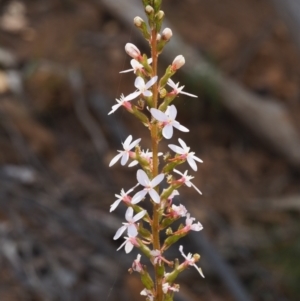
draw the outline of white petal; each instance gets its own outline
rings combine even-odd
[[[191,230],[195,231],[199,231],[203,229],[203,227],[201,223],[199,222],[196,224],[192,224],[191,226]]]
[[[143,92],[143,95],[146,97],[151,97],[152,96],[152,92],[148,90],[147,90]]]
[[[132,140],[133,136],[132,138],[132,135],[129,135],[126,139],[123,144],[124,149],[126,150],[130,144]]]
[[[146,83],[145,88],[147,89],[151,87],[153,85],[154,85],[157,80],[157,78],[159,77],[155,76],[152,78]]]
[[[130,150],[138,144],[141,140],[141,138],[140,138],[138,139],[137,139],[134,141],[129,145],[127,150]]]
[[[179,130],[183,132],[189,132],[189,129],[183,126],[178,122],[174,122],[176,123],[172,123],[173,126]]]
[[[112,238],[115,240],[117,240],[124,232],[127,228],[127,226],[123,226],[119,228],[116,233],[114,237]]]
[[[117,250],[117,251],[120,250],[127,242],[127,238],[120,246]]]
[[[160,174],[158,175],[153,179],[152,179],[151,183],[151,187],[156,187],[164,178],[164,174]]]
[[[128,95],[124,98],[125,101],[129,101],[134,99],[140,95],[141,93],[140,91],[136,91]]]
[[[188,157],[187,158],[188,164],[189,164],[191,168],[195,171],[197,171],[197,166],[194,160],[192,159],[194,158]]]
[[[184,176],[184,174],[183,174],[179,171],[177,169],[173,169],[174,172],[182,176]]]
[[[175,83],[170,77],[167,82],[168,85],[174,89],[176,89],[177,88]]]
[[[134,237],[136,237],[138,233],[138,232],[135,225],[134,224],[130,224],[127,229],[128,231],[128,235]]]
[[[123,199],[119,199],[115,201],[110,207],[110,212],[114,211],[120,203],[122,200]]]
[[[132,207],[128,207],[128,209],[127,209],[125,214],[125,218],[128,222],[132,220],[133,215],[134,211]]]
[[[123,152],[122,152],[118,154],[110,161],[109,166],[110,167],[114,165],[123,155]]]
[[[121,73],[127,73],[135,70],[133,69],[128,69],[126,70],[118,72]]]
[[[175,120],[177,115],[177,110],[175,106],[173,105],[172,104],[169,108],[168,114],[171,119]]]
[[[192,157],[194,161],[195,160],[199,162],[202,163],[204,162],[199,158],[193,155]]]
[[[109,115],[113,113],[121,106],[122,106],[122,103],[118,103],[120,104],[116,104],[112,106],[112,110],[107,114]]]
[[[127,241],[125,245],[125,251],[127,254],[131,252],[134,246],[130,241]]]
[[[149,192],[149,194],[154,202],[158,204],[160,203],[160,198],[158,193],[153,189],[152,188]]]
[[[150,181],[146,173],[141,169],[140,168],[137,172],[137,179],[140,184],[140,185],[145,186],[149,185]]]
[[[153,117],[157,120],[163,122],[167,121],[168,119],[167,115],[161,111],[157,109],[153,108],[151,108],[150,111]]]
[[[184,149],[180,147],[173,144],[171,144],[167,146],[176,153],[179,154],[185,154],[185,153]]]
[[[138,161],[136,160],[132,161],[128,166],[128,167],[132,167],[138,164]]]
[[[193,94],[188,93],[183,91],[181,91],[180,94],[183,94],[191,97],[198,98],[198,96]]]
[[[142,191],[137,192],[133,197],[131,201],[131,204],[137,204],[139,202],[144,198],[147,193],[147,191],[145,190],[140,190]]]
[[[188,149],[188,148],[185,142],[180,138],[178,140],[183,149]]]
[[[127,152],[123,152],[123,155],[121,161],[121,165],[124,166],[127,162],[129,158],[129,153]]]
[[[145,82],[143,78],[139,76],[138,76],[135,81],[134,86],[141,91],[142,90],[145,88]]]
[[[163,129],[162,133],[165,138],[168,139],[172,138],[173,134],[173,126],[171,124],[167,124]]]
[[[147,211],[145,210],[142,211],[138,213],[133,217],[133,221],[135,222],[139,220],[144,217]]]
[[[194,189],[201,195],[202,195],[202,193],[194,184],[190,182]]]

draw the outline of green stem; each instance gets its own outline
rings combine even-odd
[[[151,129],[152,151],[153,173],[153,178],[158,175],[158,146],[159,142],[158,135],[158,126],[156,122],[152,124]],[[154,203],[153,214],[152,230],[153,240],[153,250],[160,250],[159,224],[159,204]],[[153,29],[151,33],[151,44],[152,66],[152,77],[157,76],[157,66],[158,58],[157,47],[157,43],[156,39],[157,35],[156,29]],[[155,266],[155,278],[156,296],[155,301],[163,301],[163,297],[162,284],[163,276],[159,272],[159,267],[158,263]],[[153,87],[153,107],[157,109],[158,105],[158,80]],[[158,186],[157,189],[158,192]]]

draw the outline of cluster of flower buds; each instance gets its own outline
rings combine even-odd
[[[183,132],[189,132],[189,129],[182,125],[176,120],[177,114],[177,108],[172,103],[179,93],[192,97],[198,96],[183,91],[184,86],[175,83],[171,78],[185,63],[185,58],[179,54],[167,68],[164,75],[159,78],[157,74],[157,58],[172,36],[172,31],[168,28],[161,30],[164,12],[160,10],[161,0],[142,0],[148,20],[148,24],[139,17],[134,18],[134,23],[149,43],[151,48],[151,58],[141,52],[134,44],[127,43],[124,50],[132,59],[130,63],[132,68],[119,73],[133,72],[136,77],[134,83],[136,90],[126,96],[122,94],[109,113],[110,115],[122,107],[137,118],[149,129],[152,141],[152,147],[151,151],[140,149],[141,139],[134,139],[130,134],[124,142],[122,150],[118,150],[118,154],[111,160],[109,166],[113,166],[118,160],[124,167],[130,160],[129,167],[139,165],[136,175],[137,183],[126,192],[122,189],[120,195],[116,194],[116,201],[111,205],[110,213],[122,202],[127,208],[125,216],[126,221],[116,232],[114,239],[118,239],[125,233],[124,241],[118,249],[124,247],[127,254],[134,248],[138,248],[154,267],[155,277],[155,282],[148,272],[146,265],[140,264],[141,257],[140,253],[134,261],[130,270],[140,274],[144,289],[141,293],[147,300],[160,301],[171,301],[175,292],[179,291],[179,285],[174,282],[178,275],[189,266],[194,266],[203,278],[202,270],[195,264],[201,257],[197,254],[184,255],[182,245],[178,249],[184,260],[181,264],[178,259],[174,261],[168,260],[163,253],[172,245],[191,231],[199,231],[203,229],[202,225],[194,219],[182,204],[176,205],[172,199],[179,194],[178,189],[183,185],[194,188],[201,195],[200,190],[190,181],[195,177],[188,175],[188,169],[183,173],[175,168],[186,161],[193,171],[197,171],[197,163],[202,163],[201,159],[196,156],[182,139],[178,139],[180,146],[173,144],[168,145],[175,155],[169,153],[160,158],[164,154],[158,151],[159,140],[172,138],[174,129]],[[149,214],[141,204],[147,200],[153,204],[153,210]],[[186,222],[174,230],[173,223],[182,217]],[[167,238],[161,241],[160,236],[161,231],[166,232]],[[160,191],[159,186],[163,181],[166,188]],[[159,170],[159,163],[165,165]]]

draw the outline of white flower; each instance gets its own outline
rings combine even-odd
[[[150,87],[154,85],[157,80],[157,78],[159,77],[155,76],[152,78],[146,83],[142,77],[138,76],[136,79],[134,84],[135,86],[138,90],[128,95],[125,99],[128,101],[133,99],[137,97],[142,94],[143,96],[148,97],[152,96],[152,92],[149,89]]]
[[[125,240],[117,250],[118,252],[124,245],[125,247],[125,251],[127,254],[131,252],[134,246],[138,247],[139,245],[136,239],[136,237],[132,237],[128,236],[130,237],[124,237]]]
[[[143,218],[146,213],[146,210],[143,210],[138,213],[134,216],[133,217],[134,211],[132,207],[128,207],[127,212],[126,210],[125,218],[127,221],[127,223],[123,223],[123,226],[120,227],[113,238],[115,240],[119,238],[124,232],[127,228],[128,235],[132,237],[134,237],[138,234],[136,222],[142,218]]]
[[[143,170],[139,169],[137,172],[137,179],[140,185],[144,186],[145,188],[134,195],[131,202],[133,204],[135,204],[139,202],[149,193],[150,196],[154,202],[159,204],[160,202],[160,198],[157,192],[154,188],[155,187],[164,179],[164,174],[160,174],[151,180],[149,179],[147,175]]]
[[[181,204],[178,206],[174,204],[172,204],[172,214],[176,216],[177,217],[182,217],[186,216],[187,212],[187,211],[186,207]]]
[[[182,177],[179,181],[183,183],[187,186],[189,187],[193,187],[199,194],[202,194],[200,190],[192,183],[189,181],[195,177],[187,175],[188,170],[186,170],[183,175],[180,171],[179,171],[175,169],[173,169],[174,172],[182,176]]]
[[[128,109],[132,106],[131,105],[123,94],[121,94],[120,99],[116,99],[117,103],[118,104],[113,105],[112,108],[112,110],[107,114],[109,115],[115,112],[119,107],[123,106]]]
[[[162,39],[168,41],[169,41],[173,34],[171,29],[169,28],[165,28],[162,32]]]
[[[132,135],[129,135],[124,142],[125,143],[122,143],[124,150],[125,151],[122,151],[118,150],[119,154],[114,157],[110,162],[109,167],[113,166],[122,156],[121,162],[121,166],[122,164],[124,166],[127,162],[129,158],[130,150],[133,148],[140,142],[141,138],[134,140],[136,141],[131,142],[132,140]]]
[[[188,253],[187,257],[183,252],[183,246],[181,246],[180,245],[179,250],[181,254],[186,260],[186,264],[193,266],[194,266],[199,273],[203,278],[205,278],[203,274],[202,269],[198,267],[195,263],[195,259],[193,258],[191,253]]]
[[[144,66],[137,61],[138,60],[132,59],[130,62],[130,63],[132,67],[132,69],[125,70],[120,72],[121,73],[125,73],[133,71],[134,73],[134,74],[138,71],[142,71],[144,67]],[[152,62],[152,58],[150,58],[147,60],[148,64],[151,64]]]
[[[131,198],[128,194],[132,192],[138,185],[135,186],[127,191],[126,193],[124,190],[125,189],[121,189],[120,195],[116,194],[115,193],[115,197],[117,197],[117,199],[110,207],[110,212],[114,211],[120,203],[122,201],[126,203],[130,203],[131,199]]]
[[[157,120],[163,123],[163,128],[162,132],[163,136],[167,139],[170,139],[173,135],[173,127],[174,127],[183,132],[190,132],[187,128],[183,126],[177,121],[175,119],[177,115],[177,111],[176,106],[172,105],[167,107],[167,109],[165,113],[157,109],[153,108],[150,109],[152,116]]]
[[[179,138],[178,140],[180,144],[182,147],[177,146],[173,144],[168,145],[171,150],[180,155],[180,159],[187,159],[187,161],[191,168],[195,171],[197,171],[197,166],[195,161],[197,161],[201,163],[203,163],[203,161],[199,158],[194,155],[196,153],[192,152],[188,152],[190,151],[190,147],[187,147],[186,143],[181,139]]]
[[[173,88],[173,91],[170,93],[176,94],[174,95],[183,94],[191,97],[195,97],[197,98],[198,96],[185,92],[182,91],[184,87],[184,86],[179,87],[179,81],[176,85],[173,80],[169,78],[167,82],[168,85]]]
[[[193,223],[195,219],[195,218],[190,217],[190,215],[188,212],[186,215],[186,226],[184,228],[186,232],[187,230],[187,232],[191,230],[194,231],[201,231],[203,228],[202,224],[199,222],[198,222],[195,224],[193,224]]]
[[[151,151],[150,153],[148,149],[146,151],[142,150],[140,154],[140,156],[144,159],[146,159],[149,163],[153,155]],[[138,161],[136,160],[132,161],[128,166],[128,167],[132,167],[138,164]],[[158,156],[160,156],[164,153],[160,152],[159,151]]]
[[[140,294],[141,295],[146,296],[149,300],[150,301],[154,301],[154,297],[153,293],[149,290],[145,289],[143,289]]]

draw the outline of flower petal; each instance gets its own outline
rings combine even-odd
[[[141,169],[140,168],[137,172],[137,179],[140,184],[140,185],[145,186],[149,185],[150,181],[146,173]]]
[[[165,138],[168,139],[172,138],[173,134],[173,126],[170,124],[168,124],[164,126],[162,133]]]
[[[139,202],[144,198],[147,193],[147,191],[145,190],[140,190],[142,191],[137,192],[133,197],[131,201],[131,204],[137,204]]]
[[[177,110],[175,106],[176,105],[171,105],[169,108],[168,113],[169,117],[173,120],[175,120],[177,115]]]
[[[128,233],[129,236],[136,237],[138,234],[138,232],[135,225],[134,224],[130,224],[127,229]]]
[[[158,175],[154,178],[152,179],[151,183],[151,187],[156,187],[164,178],[164,174],[160,174]]]
[[[168,120],[168,118],[166,114],[159,110],[154,108],[151,108],[150,111],[153,117],[157,120],[161,122],[164,122]]]
[[[195,171],[197,171],[197,166],[195,162],[192,157],[187,157],[187,161],[191,168]]]
[[[179,154],[185,154],[185,153],[184,149],[180,147],[173,144],[169,144],[168,147],[176,153]]]
[[[135,81],[134,86],[141,91],[142,90],[144,90],[145,86],[145,82],[143,78],[139,76],[135,79]]]
[[[141,91],[136,91],[128,95],[124,98],[125,101],[129,101],[135,99],[137,97],[141,94]]]
[[[127,152],[123,152],[123,155],[121,161],[121,165],[124,166],[127,162],[129,158],[129,153]]]
[[[189,129],[183,126],[178,122],[176,121],[177,122],[172,123],[173,126],[179,130],[183,132],[189,132]]]
[[[141,140],[141,138],[140,138],[138,139],[137,139],[128,145],[128,149],[126,150],[130,150],[138,144]]]
[[[118,154],[110,161],[109,166],[110,167],[114,165],[123,155],[123,152],[122,152]]]
[[[125,245],[125,251],[127,254],[131,252],[134,246],[130,241],[127,241]]]
[[[115,201],[110,207],[110,212],[114,211],[120,203],[122,200],[123,199],[119,199]]]
[[[127,226],[123,225],[125,226],[120,227],[117,231],[114,237],[112,238],[115,240],[117,240],[124,232],[127,228]]]
[[[154,202],[158,204],[160,203],[160,197],[158,193],[153,189],[152,188],[149,192],[149,194]]]
[[[125,219],[129,222],[132,220],[134,211],[132,207],[128,207],[125,214]]]
[[[154,85],[157,80],[158,76],[155,76],[152,78],[146,83],[145,88],[147,89]]]
[[[143,210],[138,213],[133,217],[133,221],[135,222],[139,220],[144,217],[147,211],[145,210]]]

